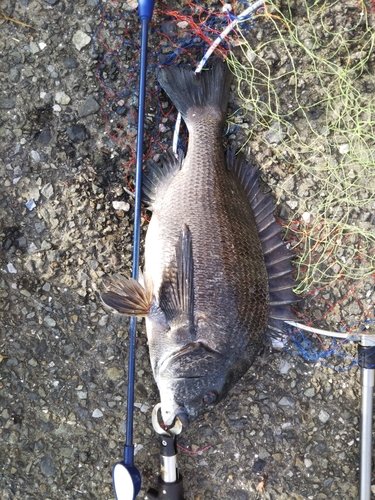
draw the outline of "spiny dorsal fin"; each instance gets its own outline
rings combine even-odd
[[[162,154],[160,158],[160,164],[152,160],[147,161],[147,172],[143,174],[142,193],[142,198],[145,203],[152,205],[156,199],[158,190],[161,187],[165,188],[166,186],[176,173],[180,170],[184,157],[183,153],[180,149],[176,158],[172,148],[170,148]]]
[[[159,300],[161,309],[165,312],[168,323],[172,326],[173,321],[182,326],[188,324],[191,331],[193,328],[193,323],[194,289],[192,243],[191,233],[187,225],[185,224],[180,234],[175,250],[175,261],[165,272],[163,278],[163,283],[160,290],[160,296]]]
[[[284,320],[293,320],[294,314],[290,307],[291,303],[295,302],[299,299],[292,290],[295,283],[292,276],[291,255],[281,238],[281,229],[274,217],[274,202],[271,194],[263,192],[259,185],[260,174],[258,169],[245,161],[243,155],[236,156],[231,150],[228,155],[228,169],[234,172],[245,191],[249,200],[257,227],[264,254],[265,262],[268,274],[270,291],[270,302],[269,327],[276,329],[282,329]]]
[[[121,276],[117,276],[107,281],[105,284],[107,291],[101,294],[101,298],[104,303],[121,314],[133,316],[146,316],[149,314],[151,305],[153,300],[153,291],[151,282],[145,274],[145,287],[132,278],[128,279]]]

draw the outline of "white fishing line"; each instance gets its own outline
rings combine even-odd
[[[344,339],[350,341],[355,341],[366,342],[367,345],[375,345],[375,336],[372,334],[368,334],[361,332],[352,333],[338,332],[333,332],[308,326],[297,322],[291,321],[285,321],[285,323],[295,327],[299,329],[325,336],[339,338]]]

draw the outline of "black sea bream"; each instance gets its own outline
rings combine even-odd
[[[188,155],[176,159],[171,152],[165,153],[160,166],[152,164],[144,182],[144,194],[153,212],[146,236],[143,284],[123,278],[113,279],[102,297],[106,304],[123,314],[145,316],[151,363],[155,379],[159,389],[164,423],[171,426],[176,416],[185,424],[222,399],[228,391],[247,371],[263,344],[267,325],[278,328],[284,319],[292,319],[290,303],[295,301],[290,255],[281,240],[280,229],[273,217],[274,204],[271,196],[263,193],[258,185],[259,173],[255,168],[233,155],[224,156],[222,136],[232,76],[223,62],[216,62],[212,68],[196,75],[190,68],[174,66],[159,70],[158,80],[183,117],[189,132]]]

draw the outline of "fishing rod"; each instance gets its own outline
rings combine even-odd
[[[146,79],[148,38],[148,24],[152,17],[154,6],[154,0],[138,0],[138,13],[141,24],[141,46],[139,92],[138,122],[137,135],[136,164],[135,193],[134,237],[133,242],[133,257],[132,278],[138,281],[140,237],[142,179],[143,147]],[[134,462],[133,425],[134,399],[135,357],[136,335],[136,317],[131,317],[129,331],[129,350],[128,373],[127,400],[126,441],[123,461],[116,464],[113,468],[112,477],[114,492],[117,500],[134,500],[138,494],[141,486],[141,476],[139,470],[135,467]]]

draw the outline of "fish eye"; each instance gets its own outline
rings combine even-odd
[[[203,402],[208,405],[211,404],[215,403],[218,397],[218,393],[215,391],[208,391],[203,397]]]

